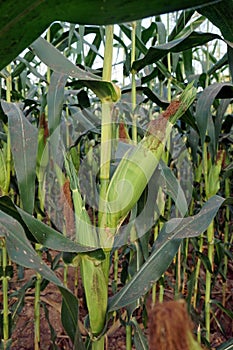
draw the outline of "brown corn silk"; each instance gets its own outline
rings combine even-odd
[[[162,303],[157,303],[152,309],[149,316],[149,346],[150,350],[189,350],[194,349],[191,344],[189,339],[192,339],[192,323],[190,319],[187,311],[185,302],[181,300],[182,301],[169,301]]]

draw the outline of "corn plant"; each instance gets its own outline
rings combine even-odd
[[[50,15],[44,17],[45,5],[37,5],[32,30],[27,30],[29,23],[24,20],[26,4],[19,5],[15,13],[2,18],[0,33],[1,47],[0,51],[2,74],[2,100],[0,158],[1,169],[0,178],[0,221],[2,249],[2,282],[4,294],[3,321],[3,348],[8,348],[11,340],[8,303],[9,259],[22,266],[32,268],[37,272],[35,307],[35,349],[40,347],[40,293],[44,279],[57,285],[63,297],[61,317],[65,329],[75,349],[104,349],[110,320],[115,326],[121,317],[125,321],[127,350],[132,348],[132,333],[136,349],[148,348],[145,337],[133,313],[139,306],[143,307],[147,295],[153,286],[154,301],[156,294],[155,283],[161,279],[166,283],[166,270],[175,268],[179,273],[183,258],[183,294],[185,287],[185,276],[199,278],[200,264],[204,263],[206,268],[205,321],[203,325],[205,343],[209,346],[211,305],[215,303],[231,317],[225,305],[211,299],[211,291],[214,285],[215,260],[219,249],[214,238],[214,219],[220,207],[232,203],[222,197],[230,195],[231,182],[228,178],[225,192],[222,178],[224,152],[219,142],[224,135],[222,129],[226,112],[232,97],[232,84],[224,80],[227,64],[232,73],[230,56],[232,36],[225,8],[232,9],[231,1],[212,2],[211,8],[205,2],[196,0],[185,4],[175,1],[166,8],[157,1],[138,7],[135,16],[126,4],[112,17],[112,3],[104,15],[93,18],[93,12],[99,13],[99,4],[95,1],[90,14],[88,4],[80,3],[81,12],[76,11],[77,3],[70,2],[64,19],[62,10],[68,4],[59,4],[48,9]],[[65,267],[64,284],[42,260],[38,249],[32,248],[37,246],[62,252],[65,266],[71,265],[80,270],[88,314],[84,324],[86,338],[84,343],[80,328],[79,301],[67,287],[68,271]],[[121,82],[112,82],[112,72],[114,44],[124,52],[124,78],[130,77],[131,86],[120,88]],[[189,271],[188,258],[189,241],[196,247],[196,239],[200,234],[207,243],[207,257],[205,257],[202,243],[198,249],[200,258],[196,271]],[[118,248],[123,255],[130,254],[123,287],[118,285]],[[188,7],[198,6],[198,16],[190,9],[176,13],[172,25],[168,14],[166,26],[160,14]],[[207,18],[221,30],[222,35],[198,30]],[[199,199],[192,185],[190,163],[196,168],[201,189]],[[55,23],[51,26],[46,39],[38,37],[54,19],[63,19],[80,25]],[[226,55],[215,58],[219,41],[228,45],[229,61]],[[224,239],[224,264],[232,243],[226,229]],[[115,286],[109,295],[110,269],[113,262],[115,267]],[[93,24],[124,22],[126,15],[131,24],[109,25],[104,29]],[[30,45],[30,50],[11,64],[11,69],[3,67]],[[137,19],[148,15],[156,15],[147,27]],[[186,244],[184,256],[179,252],[177,264],[173,259],[185,238]],[[11,45],[16,31],[19,36],[23,27],[22,40]],[[48,68],[45,75],[37,70],[41,61]],[[198,304],[198,282],[193,293],[196,307]],[[202,64],[203,71],[200,75],[192,63]],[[37,82],[31,83],[28,72],[36,76]],[[95,61],[101,59],[102,69],[96,69]],[[231,165],[232,150],[229,146],[227,154]],[[11,2],[6,3],[2,13],[11,7]],[[4,35],[7,28],[9,39],[5,44]],[[160,300],[164,295],[164,287],[161,283]],[[176,297],[180,291],[180,278],[176,290]],[[191,285],[188,292],[191,301],[193,291]],[[216,41],[212,50],[205,46]],[[198,173],[202,159],[203,173]],[[92,34],[91,44],[85,37]],[[126,309],[127,317],[123,317],[122,308]],[[219,12],[224,20],[219,21]],[[104,54],[100,49],[104,43]],[[225,217],[230,220],[228,210]],[[9,83],[13,78],[13,88]],[[131,43],[127,47],[127,38]]]

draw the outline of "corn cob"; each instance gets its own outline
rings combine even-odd
[[[110,182],[106,195],[105,204],[107,220],[107,227],[105,231],[109,230],[109,238],[115,233],[117,228],[137,202],[151,177],[159,162],[165,147],[166,142],[171,132],[173,124],[181,117],[194,101],[196,94],[196,90],[193,86],[193,84],[189,84],[177,100],[172,101],[166,110],[157,119],[153,120],[149,123],[147,131],[141,142],[136,146],[128,151],[122,159],[117,168]],[[106,240],[106,235],[103,239]]]

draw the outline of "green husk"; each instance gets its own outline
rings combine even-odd
[[[196,90],[191,82],[186,88],[181,95],[179,99],[172,102],[164,113],[163,113],[156,119],[150,122],[145,136],[140,143],[128,151],[122,159],[111,180],[107,191],[105,204],[107,219],[107,227],[116,230],[122,221],[137,202],[145,188],[160,160],[162,155],[168,138],[171,132],[173,124],[181,117],[194,101],[196,94]]]

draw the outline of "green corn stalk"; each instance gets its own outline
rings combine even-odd
[[[40,297],[42,277],[38,272],[36,275],[35,289],[34,310],[34,350],[40,350],[40,308],[41,304]],[[42,211],[44,210],[45,192],[43,186],[45,173],[42,169],[42,163],[40,164],[41,157],[44,150],[44,147],[48,152],[48,148],[44,146],[45,142],[45,129],[40,127],[40,131],[38,137],[38,157],[37,164],[39,160],[40,167],[37,167],[37,172],[39,185],[39,189],[40,207]],[[35,248],[38,255],[41,256],[42,245],[36,243]],[[48,84],[50,81],[50,76],[51,72],[49,68],[47,68],[47,78]],[[47,41],[50,42],[50,28],[49,28],[46,35]],[[39,212],[37,216],[40,221],[42,218]]]
[[[132,84],[131,91],[132,111],[132,123],[133,121],[132,128],[132,138],[135,143],[137,143],[137,117],[135,113],[136,101],[136,72],[134,71],[132,71]],[[135,22],[132,23],[131,46],[131,66],[135,60],[136,56],[136,27],[137,23]]]
[[[1,240],[2,260],[2,264],[3,272],[2,281],[3,303],[3,348],[4,350],[8,348],[9,336],[10,335],[9,316],[10,312],[8,306],[8,284],[9,284],[8,280],[9,278],[6,273],[7,266],[9,265],[9,260],[7,252],[5,239],[4,238]],[[0,150],[0,164],[1,168],[0,183],[0,192],[3,194],[8,194],[10,187],[11,165],[11,151],[10,134],[7,128],[5,128],[7,133],[7,142],[6,149]],[[6,97],[7,103],[11,101],[12,84],[11,69],[10,65],[6,68],[9,74],[6,80]]]
[[[229,238],[229,229],[230,213],[230,209],[227,205],[226,210],[225,218],[226,216],[226,221],[224,229],[224,245],[228,250]],[[226,279],[223,284],[223,292],[222,303],[225,308],[226,305],[226,301],[227,283],[227,278]],[[226,180],[225,178],[225,196],[226,198],[230,197],[230,182],[228,177]],[[224,276],[227,277],[227,273],[228,265],[228,257],[226,253],[224,256]]]
[[[9,187],[9,183],[7,175],[6,157],[6,147],[3,147],[3,149],[0,149],[0,170],[1,168],[0,177],[0,194],[2,195],[6,195]]]
[[[195,279],[193,299],[193,306],[195,310],[197,305],[198,286],[199,277],[201,264],[201,259],[198,257],[196,265],[195,275]],[[202,169],[202,163],[201,161],[199,162],[198,160],[197,165],[197,166],[195,170],[195,182],[200,183],[201,183]],[[203,233],[199,238],[199,252],[202,253],[203,249]],[[192,201],[190,207],[190,216],[193,215],[194,204],[194,200],[192,197]],[[201,199],[202,197],[202,192],[201,194]]]
[[[75,262],[80,265],[82,280],[85,292],[87,306],[89,313],[90,327],[93,343],[93,348],[98,349],[103,349],[104,341],[104,336],[99,341],[98,337],[104,328],[108,296],[106,287],[108,284],[108,276],[110,257],[109,253],[103,253],[100,249],[100,253],[86,254],[79,254]],[[81,244],[92,247],[98,247],[98,239],[94,225],[92,225],[79,190],[78,178],[72,161],[69,157],[65,157],[65,166],[70,182],[70,186],[72,193],[74,207],[76,226],[76,240]]]
[[[217,155],[215,163],[211,164],[211,159],[208,160],[207,155],[207,146],[205,143],[204,148],[204,169],[206,198],[208,199],[217,193],[220,187],[220,181],[219,179],[223,161],[225,155],[225,151],[219,151]],[[207,270],[206,273],[206,283],[205,306],[205,315],[206,335],[206,339],[210,342],[210,313],[211,289],[211,285],[212,273]],[[207,230],[207,236],[208,256],[211,268],[213,273],[214,246],[214,221],[212,221]]]
[[[117,168],[110,182],[106,195],[106,214],[107,218],[106,223],[109,230],[109,240],[111,236],[117,229],[133,207],[137,202],[151,177],[161,158],[164,151],[166,141],[170,135],[173,125],[183,114],[187,110],[194,100],[196,95],[196,90],[193,86],[193,84],[189,84],[182,93],[174,108],[174,101],[167,110],[156,119],[150,122],[147,133],[139,144],[135,147],[129,150],[122,159]],[[103,247],[105,246],[105,241],[102,241]]]
[[[132,69],[131,76],[131,91],[132,113],[132,139],[135,145],[136,143],[137,145],[137,114],[135,113],[136,103],[136,72]],[[131,67],[136,58],[136,30],[137,22],[132,22],[131,45]],[[126,350],[131,350],[132,348],[132,327],[130,323],[130,316],[128,316],[128,321],[126,325]],[[138,261],[138,243],[135,239],[135,243],[137,258],[136,258]],[[130,252],[130,261],[132,258],[132,252]]]
[[[90,325],[93,338],[92,350],[104,350],[104,337],[101,333],[104,327],[106,315],[108,298],[108,279],[110,260],[110,251],[104,250],[104,255],[102,260],[94,259],[90,258],[90,256],[85,256],[81,261],[81,268],[82,276],[89,313]],[[105,204],[103,200],[109,184],[110,165],[112,144],[112,98],[108,98],[101,101],[102,105],[101,141],[100,168],[100,194],[98,220],[99,234],[105,240],[108,234],[105,230],[104,211],[105,213]],[[105,30],[106,34],[103,70],[103,80],[106,81],[112,81],[111,80],[113,45],[113,26],[106,26]],[[120,91],[115,91],[118,98],[120,97]]]

